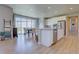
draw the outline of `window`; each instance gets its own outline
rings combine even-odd
[[[20,16],[15,15],[14,17],[15,21],[15,27],[19,28],[18,29],[18,33],[21,34],[25,33],[24,32],[25,27],[27,29],[32,28],[36,28],[37,27],[36,24],[37,19],[30,18],[26,17]]]
[[[32,28],[35,28],[37,24],[36,25],[36,20],[32,20]]]
[[[36,21],[38,20],[30,18],[26,18],[18,16],[15,16],[15,27],[22,27],[31,28],[35,28],[36,26]]]
[[[21,24],[22,22],[22,28],[26,28],[26,22],[22,21]]]

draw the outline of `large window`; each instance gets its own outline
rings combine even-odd
[[[15,15],[14,17],[15,21],[15,26],[18,30],[19,35],[20,34],[23,34],[24,32],[24,28],[31,29],[32,28],[36,28],[37,26],[37,19],[35,19],[28,17],[19,16]]]

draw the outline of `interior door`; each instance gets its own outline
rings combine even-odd
[[[70,32],[75,32],[76,30],[76,23],[74,18],[71,18],[70,21]]]
[[[70,33],[74,32],[78,32],[78,16],[70,16],[72,17],[68,16],[67,18],[66,25],[66,31],[67,35]]]
[[[78,30],[78,20],[76,16],[74,16],[70,18],[70,32],[72,33],[73,32],[77,32]]]

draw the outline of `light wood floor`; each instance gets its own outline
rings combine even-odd
[[[24,42],[20,41],[19,42],[18,44],[18,40],[10,40],[0,41],[0,52],[1,54],[6,53],[13,54],[17,53],[15,54],[21,54],[19,53],[24,54],[64,54],[62,53],[68,54],[66,53],[72,54],[70,53],[78,54],[79,52],[79,36],[77,35],[70,35],[66,37],[65,37],[62,39],[58,41],[57,42],[57,43],[48,48],[49,47],[45,47],[37,44],[37,43],[30,41],[27,42],[23,41]]]

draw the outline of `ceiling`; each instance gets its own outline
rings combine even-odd
[[[69,14],[79,12],[79,4],[9,4],[8,6],[12,8],[13,8],[14,13],[27,16],[36,17],[48,17],[62,15]]]

